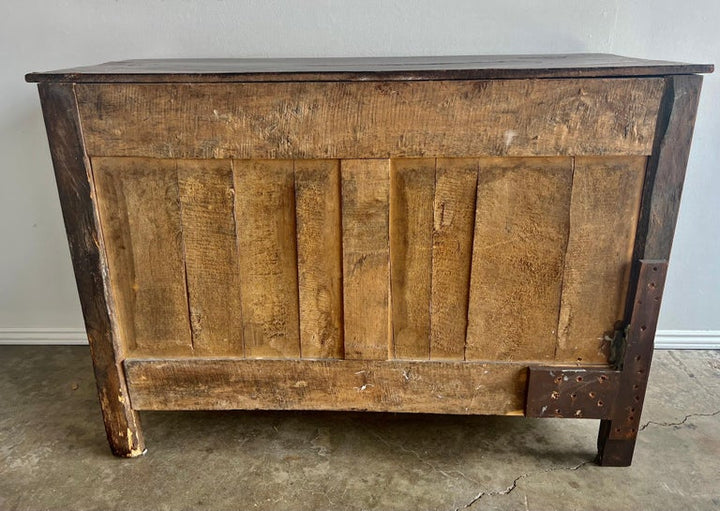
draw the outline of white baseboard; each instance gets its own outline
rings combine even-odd
[[[62,328],[58,329],[46,328],[0,328],[0,345],[87,345],[87,339],[85,331],[81,329]],[[655,344],[656,349],[720,349],[720,331],[686,330],[661,330],[656,333]]]
[[[88,345],[87,334],[84,329],[61,328],[0,328],[0,345]]]
[[[655,349],[720,349],[720,331],[714,330],[660,330],[656,332],[655,343]]]

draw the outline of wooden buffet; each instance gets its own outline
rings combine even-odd
[[[632,458],[702,77],[713,67],[589,54],[579,55],[415,58],[125,61],[26,76],[38,84],[109,443],[116,456],[137,456],[145,451],[137,410],[249,409],[350,410],[465,414],[499,414],[600,419],[599,463],[628,466]]]

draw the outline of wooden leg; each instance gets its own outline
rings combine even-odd
[[[99,398],[107,437],[111,451],[115,456],[129,458],[141,456],[146,451],[138,414],[130,405],[123,368],[119,366],[107,367],[103,356],[98,356],[96,350],[91,349]]]
[[[602,466],[621,467],[631,466],[636,440],[636,434],[630,438],[611,438],[611,432],[613,428],[618,429],[617,423],[614,425],[612,420],[602,420],[599,431],[597,444],[598,448],[597,463]]]
[[[115,320],[108,305],[112,299],[109,289],[107,264],[103,239],[94,205],[95,194],[92,173],[81,135],[77,105],[73,85],[68,83],[45,83],[39,85],[39,89],[55,173],[77,286],[92,356],[98,392],[108,439],[113,454],[124,457],[134,457],[142,454],[145,450],[137,414],[131,408],[122,365],[123,353]]]
[[[679,206],[702,79],[698,74],[666,77],[666,86],[652,152],[646,171],[645,186],[638,225],[633,259],[641,261],[632,268],[630,282],[637,285],[634,295],[628,296],[626,315],[630,320],[623,347],[618,345],[614,362],[622,372],[620,388],[610,419],[602,421],[598,439],[598,463],[604,466],[627,466],[631,463],[638,430],[652,354],[656,325]]]
[[[632,295],[634,301],[630,323],[627,329],[623,345],[616,348],[618,355],[616,363],[621,372],[619,390],[610,417],[601,422],[598,439],[598,464],[605,466],[629,466],[632,460],[647,384],[653,351],[654,339],[667,269],[667,261],[640,260],[636,292]]]
[[[129,458],[137,457],[143,455],[146,451],[141,427],[137,413],[128,406],[122,403],[118,406],[112,404],[106,392],[99,390],[99,394],[107,438],[110,446],[111,451],[115,456]]]

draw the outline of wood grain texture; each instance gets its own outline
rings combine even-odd
[[[481,159],[477,191],[477,201],[469,301],[466,358],[470,360],[546,360],[553,359],[562,284],[563,262],[568,238],[570,198],[573,171],[571,158],[527,158]]]
[[[467,325],[468,297],[470,282],[470,271],[475,215],[475,205],[478,169],[478,160],[458,159],[438,159],[436,165],[435,195],[433,209],[432,265],[431,290],[431,338],[430,359],[464,359],[465,337]]]
[[[301,352],[303,358],[343,358],[342,265],[340,195],[340,169],[338,160],[297,160],[295,164],[295,179],[299,299]]]
[[[576,362],[592,364],[607,363],[610,345],[617,323],[622,322],[646,163],[645,157],[612,157],[598,158],[576,157],[570,211],[570,232],[565,259],[562,296],[558,328],[558,339],[555,358],[558,362]]]
[[[215,84],[77,84],[86,144],[90,155],[190,158],[241,158],[264,159],[515,156],[596,155],[616,154],[649,155],[663,86],[662,78],[512,80],[500,81],[253,83]]]
[[[400,80],[481,79],[562,77],[649,76],[713,72],[712,64],[696,64],[640,59],[608,54],[577,53],[542,55],[472,55],[450,56],[302,58],[151,59],[129,60],[26,75],[27,81],[43,81],[60,80],[80,82],[204,82],[267,81],[368,80]]]
[[[135,322],[136,302],[136,280],[133,250],[127,206],[124,190],[125,186],[122,177],[113,172],[104,173],[100,171],[102,157],[95,160],[94,184],[96,189],[96,207],[105,244],[109,249],[105,251],[105,256],[112,298],[115,327],[118,334],[118,339],[124,351],[137,350]]]
[[[114,305],[108,275],[104,241],[95,203],[95,190],[90,163],[85,153],[75,95],[71,84],[39,84],[39,91],[59,196],[84,320],[91,351],[96,384],[108,441],[113,454],[124,457],[140,456],[145,450],[143,437],[138,415],[131,407],[123,368],[121,362],[124,356],[120,331],[114,313]]]
[[[672,245],[693,132],[699,98],[702,85],[702,76],[692,75],[688,76],[667,77],[652,155],[648,162],[633,260],[648,259],[669,259]],[[631,294],[638,276],[639,268],[636,262],[631,275]],[[633,299],[629,296],[626,314],[627,320],[632,311]]]
[[[237,160],[233,162],[235,186],[235,205],[241,287],[241,304],[245,353],[247,358],[270,357],[300,357],[300,352],[295,215],[295,200],[293,162],[288,160],[268,161]]]
[[[111,283],[118,282],[115,294],[119,309],[128,316],[122,318],[126,330],[132,338],[128,347],[140,353],[172,355],[190,354],[193,350],[188,308],[177,170],[176,161],[144,158],[92,158],[92,166],[98,189],[98,206],[103,230],[107,237],[106,249]]]
[[[598,438],[598,463],[603,466],[630,466],[632,459],[637,435],[640,429],[641,417],[653,353],[653,345],[667,272],[668,260],[640,260],[637,281],[636,292],[632,293],[633,299],[632,315],[624,334],[624,349],[618,353],[617,367],[621,368],[619,392],[613,404],[611,417],[601,422]]]
[[[198,359],[153,360],[129,359],[125,362],[133,405],[138,410],[244,409],[319,410],[349,410],[463,414],[522,414],[526,382],[526,367],[514,364],[447,362],[330,360],[317,361],[297,360],[252,360]]]
[[[430,359],[430,313],[432,261],[433,207],[435,180],[435,159],[400,159],[392,161],[390,184],[390,234],[392,321],[394,357],[400,359]]]
[[[629,466],[632,461],[639,421],[652,357],[655,328],[660,304],[668,259],[670,255],[676,222],[702,82],[702,76],[667,77],[652,153],[647,166],[633,256],[633,260],[626,302],[624,324],[629,326],[627,341],[614,346],[612,362],[623,367],[620,396],[615,406],[618,413],[617,420],[602,420],[598,436],[598,460],[601,465]],[[648,287],[648,276],[659,271],[661,275],[653,278],[653,290]],[[649,303],[646,296],[652,290],[654,303]]]
[[[240,286],[238,267],[238,253],[234,212],[234,186],[230,160],[176,160],[177,166],[182,229],[182,245],[184,256],[190,320],[195,355],[224,355],[243,356]]]
[[[389,184],[390,160],[342,160],[341,165],[342,195],[342,227],[344,314],[344,351],[346,359],[375,359],[384,360],[391,356],[390,310],[389,209]]]

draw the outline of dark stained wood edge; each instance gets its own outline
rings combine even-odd
[[[522,415],[527,372],[526,365],[515,363],[490,363],[458,361],[348,360],[273,359],[193,358],[153,359],[128,358],[124,361],[133,409],[142,410],[206,410],[210,409],[339,410],[415,413]]]
[[[41,84],[39,91],[55,174],[81,305],[90,346],[99,397],[108,440],[113,454],[124,457],[134,457],[144,453],[144,444],[138,416],[131,408],[119,354],[119,345],[114,337],[109,308],[112,298],[109,292],[107,268],[104,247],[94,202],[94,188],[89,161],[85,153],[74,89],[71,84]]]
[[[656,330],[668,265],[666,260],[641,260],[631,319],[626,332],[622,359],[618,363],[620,374],[619,391],[613,407],[611,416],[602,421],[598,438],[598,464],[605,466],[627,466],[631,464],[642,411],[653,352],[654,338]]]
[[[621,372],[607,367],[574,367],[530,366],[528,373],[528,386],[525,413],[526,417],[547,418],[577,418],[600,419],[610,418],[619,387]]]
[[[652,152],[647,165],[635,242],[628,295],[626,302],[625,318],[627,323],[630,319],[634,304],[634,292],[639,274],[640,259],[670,259],[672,245],[690,149],[699,98],[703,77],[698,75],[666,77],[665,91],[661,103]]]
[[[176,59],[132,60],[44,72],[28,73],[25,78],[30,82],[57,81],[99,83],[182,82],[330,81],[494,79],[585,77],[660,76],[677,74],[712,73],[714,68],[712,64],[696,64],[632,58],[608,54],[555,54],[551,55],[469,55],[434,57],[288,58],[254,59]]]
[[[623,328],[617,332],[611,351],[611,363],[623,371],[619,396],[615,406],[617,410],[632,410],[631,415],[626,414],[625,420],[632,416],[632,423],[637,424],[640,419],[645,388],[653,351],[654,335],[663,290],[653,296],[655,302],[654,317],[647,318],[645,327],[652,327],[650,336],[645,330],[639,340],[632,340],[633,322],[637,323],[638,294],[645,291],[643,285],[647,264],[643,260],[661,261],[661,267],[665,272],[670,255],[686,170],[703,77],[698,75],[666,76],[665,89],[661,103],[652,152],[647,164],[626,303]],[[601,421],[598,439],[598,463],[607,466],[629,466],[632,461],[638,426],[623,428],[620,415],[613,419]],[[626,393],[642,392],[631,396],[635,406],[627,405],[628,399]],[[647,366],[639,368],[645,373],[638,373],[634,366],[640,361]],[[631,342],[635,343],[632,349],[628,347]]]

